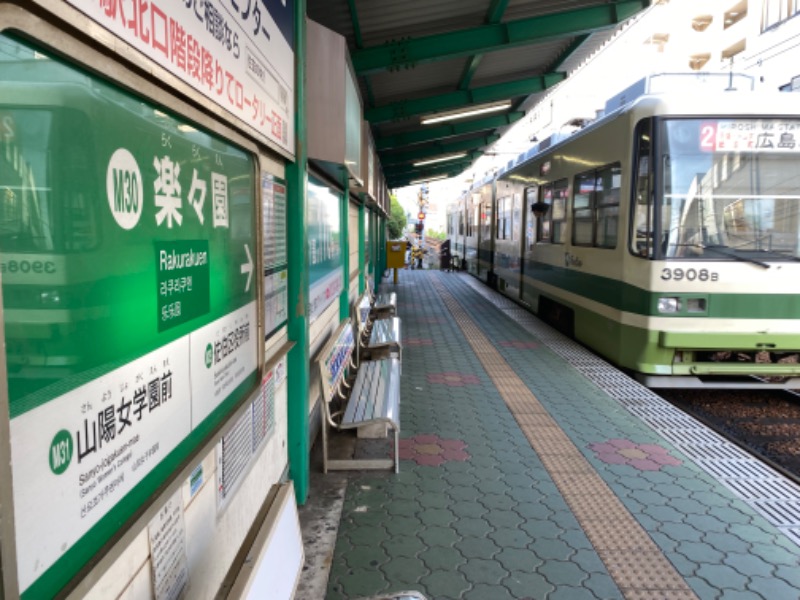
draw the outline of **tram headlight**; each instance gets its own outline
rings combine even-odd
[[[658,303],[657,308],[659,313],[677,313],[680,309],[680,302],[679,298],[671,297],[662,297],[658,299]]]

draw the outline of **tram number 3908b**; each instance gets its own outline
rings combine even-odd
[[[701,269],[697,270],[692,268],[688,269],[676,268],[663,268],[661,272],[661,280],[667,280],[680,281],[685,279],[689,281],[712,282],[717,282],[719,279],[719,274],[716,272],[711,272],[706,269]]]

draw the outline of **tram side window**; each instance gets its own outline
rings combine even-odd
[[[617,246],[621,174],[621,167],[618,162],[604,167],[578,175],[575,179],[575,191],[573,199],[573,244],[578,245],[613,249]]]
[[[480,225],[480,209],[479,205],[474,205],[473,210],[472,221],[470,222],[468,231],[467,235],[471,237],[475,237],[477,227]]]
[[[536,185],[525,188],[524,193],[524,205],[527,212],[526,227],[526,236],[525,245],[528,250],[533,250],[534,246],[537,241],[544,241],[545,227],[543,218],[537,218],[533,210],[533,205],[539,201],[539,189]],[[549,223],[546,231],[549,240]]]
[[[499,240],[505,240],[511,238],[512,199],[511,197],[498,198],[497,211],[498,209],[496,238]]]
[[[568,185],[567,179],[562,179],[552,184],[552,209],[550,210],[551,218],[551,239],[552,243],[564,244],[564,236],[566,229],[567,211]]]
[[[653,209],[651,149],[651,120],[644,120],[637,126],[636,137],[636,144],[634,195],[632,206],[633,213],[631,221],[630,250],[634,255],[647,258],[653,258],[656,250],[654,243],[654,217],[655,213]]]
[[[481,215],[479,235],[482,241],[487,241],[491,239],[492,229],[492,209],[491,202],[488,201],[480,205]]]
[[[511,202],[511,221],[510,240],[515,241],[520,239],[521,215],[521,197],[519,193],[515,193],[512,197]]]
[[[2,134],[0,138],[0,246],[7,252],[88,251],[98,246],[97,215],[85,190],[92,162],[90,138],[86,133],[91,129],[84,114],[64,107],[50,107],[46,109],[23,107],[9,107],[2,114]],[[57,154],[52,148],[68,147],[71,151]]]

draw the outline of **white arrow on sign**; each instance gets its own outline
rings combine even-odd
[[[244,245],[247,256],[247,262],[241,265],[241,273],[243,274],[247,273],[247,281],[245,289],[245,292],[248,292],[251,284],[252,278],[253,264],[251,254],[249,248],[247,244]]]

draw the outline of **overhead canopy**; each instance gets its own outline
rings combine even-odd
[[[564,80],[568,72],[608,40],[617,26],[651,4],[648,0],[307,0],[307,17],[345,37],[363,99],[365,119],[370,123],[378,155],[390,189],[433,177],[459,175],[492,146],[507,128],[522,118],[529,107],[551,87]],[[452,119],[446,117],[472,109],[473,115]],[[422,124],[429,117],[446,119]]]

